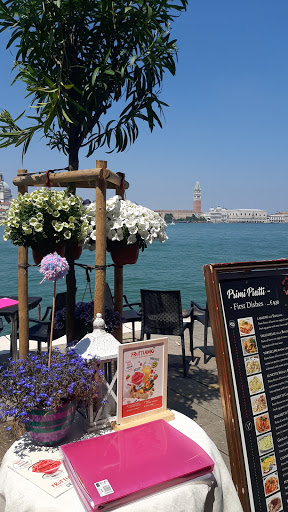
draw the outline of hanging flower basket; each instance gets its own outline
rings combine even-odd
[[[44,256],[48,255],[47,254],[56,252],[59,256],[64,257],[65,252],[65,248],[64,246],[60,244],[56,244],[55,246],[50,248],[49,250],[43,251],[37,248],[32,248],[32,251],[33,259],[36,265],[40,264]],[[74,260],[78,260],[80,257],[82,253],[82,246],[76,242],[71,246],[72,258]]]
[[[129,244],[118,242],[110,242],[110,251],[112,260],[115,265],[122,266],[128,264],[134,264],[137,262],[139,254],[139,246],[138,242],[133,244]]]
[[[76,408],[76,401],[72,401],[58,408],[56,412],[42,409],[34,409],[29,414],[29,423],[27,424],[26,429],[29,433],[30,436],[37,444],[47,446],[52,446],[57,444],[64,439],[69,432],[73,422]]]
[[[32,248],[32,251],[33,259],[36,265],[39,265],[41,262],[44,256],[48,255],[46,254],[57,252],[58,255],[62,257],[64,257],[64,255],[65,249],[63,245],[58,244],[53,247],[51,247],[51,250],[43,251],[37,248]]]

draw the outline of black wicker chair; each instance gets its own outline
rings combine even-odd
[[[29,322],[35,323],[36,324],[29,328],[29,339],[38,341],[38,352],[41,352],[41,343],[44,342],[48,344],[48,351],[50,344],[51,322],[52,318],[52,307],[48,306],[42,319],[43,320],[38,320],[29,318]],[[55,312],[54,319],[57,312],[62,309],[66,306],[66,292],[56,294],[55,301]],[[63,335],[64,331],[53,328],[53,333],[52,340],[56,339]]]
[[[124,300],[123,304],[122,323],[132,323],[132,335],[133,343],[135,340],[135,322],[141,322],[141,315],[139,311],[140,303],[129,303],[126,295],[123,295],[123,300]],[[106,283],[105,288],[105,304],[106,308],[114,310],[114,300],[108,283]],[[138,306],[138,311],[134,309],[133,310],[133,306]]]
[[[152,334],[181,336],[182,355],[183,361],[183,368],[184,376],[187,376],[184,336],[184,332],[188,327],[190,338],[190,346],[191,344],[191,321],[184,322],[183,319],[190,316],[190,311],[187,311],[183,314],[181,302],[181,295],[179,290],[171,291],[147,290],[141,289],[141,340],[143,340],[145,334],[148,340]]]
[[[192,360],[194,361],[194,354],[193,335],[194,321],[200,322],[204,327],[204,364],[206,364],[210,358],[214,356],[214,347],[208,347],[207,343],[208,327],[210,327],[209,315],[208,310],[207,303],[205,308],[201,307],[200,305],[193,301],[191,301],[191,334],[190,341],[191,339],[191,344],[190,348],[192,356]]]

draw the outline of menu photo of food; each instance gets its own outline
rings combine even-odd
[[[268,409],[266,397],[265,393],[261,393],[261,394],[255,396],[251,396],[251,403],[252,407],[253,415],[266,411]]]
[[[277,468],[275,456],[275,454],[274,452],[270,454],[262,457],[260,457],[260,460],[262,475],[265,476],[276,470]]]
[[[283,510],[283,504],[281,494],[279,491],[277,494],[276,494],[271,497],[271,496],[266,500],[267,512],[279,512]]]
[[[253,395],[261,392],[264,390],[264,386],[263,381],[262,374],[257,374],[259,375],[256,375],[248,377],[248,384],[250,395]]]
[[[267,496],[279,490],[279,481],[277,472],[275,473],[274,473],[265,478],[263,483],[264,485],[265,496]]]
[[[269,433],[258,437],[257,442],[260,456],[261,455],[262,455],[274,450],[274,447],[273,440],[271,432]]]
[[[265,432],[267,432],[272,429],[271,428],[270,424],[269,415],[267,412],[265,412],[254,418],[255,427],[256,433],[256,435],[262,434]]]
[[[257,343],[256,340],[255,336],[249,336],[241,339],[243,354],[244,356],[249,355],[253,355],[257,353],[258,351]]]
[[[245,358],[245,362],[246,374],[249,375],[250,375],[261,372],[261,367],[259,357],[258,355],[254,355],[256,356],[247,357]]]
[[[244,318],[238,319],[238,325],[240,333],[240,336],[244,336],[252,334],[255,334],[253,321],[252,317],[247,317],[249,318]]]

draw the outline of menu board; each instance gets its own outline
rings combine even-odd
[[[239,428],[238,446],[238,450],[230,444],[230,458],[242,456],[249,498],[250,511],[269,512],[288,511],[288,268],[276,268],[264,270],[252,266],[246,270],[238,271],[237,266],[231,273],[229,267],[222,272],[218,267],[217,276],[218,300],[221,312],[224,332],[217,333],[214,326],[215,341],[222,344],[222,353],[226,353],[226,365],[230,364],[231,378],[228,392],[224,393],[224,400],[234,397],[237,416],[227,416],[226,421],[237,422]],[[212,323],[217,321],[210,294],[210,316],[214,317]],[[218,362],[223,370],[223,358],[218,358]],[[243,510],[249,510],[247,502]],[[240,485],[238,485],[239,498],[241,493]]]

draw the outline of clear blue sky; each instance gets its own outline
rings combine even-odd
[[[130,185],[127,198],[154,209],[192,209],[194,183],[199,179],[202,191],[202,209],[207,210],[212,206],[220,205],[229,208],[263,208],[271,212],[288,210],[288,100],[288,0],[191,0],[187,12],[180,17],[173,26],[173,36],[177,38],[179,50],[177,72],[174,78],[167,75],[163,85],[162,99],[171,106],[166,110],[163,130],[156,128],[152,135],[144,124],[140,128],[140,135],[135,144],[123,153],[106,154],[102,148],[87,160],[83,152],[80,156],[80,169],[95,167],[96,159],[107,159],[110,170],[125,172]],[[26,104],[24,87],[20,83],[11,87],[13,56],[4,46],[6,36],[0,35],[1,63],[0,108],[5,108],[14,116],[24,110]],[[45,140],[39,138],[31,144],[22,166],[31,172],[68,165],[66,157],[46,147]],[[12,179],[22,167],[21,150],[12,148],[0,150],[0,168],[16,196],[16,189],[12,184]]]

